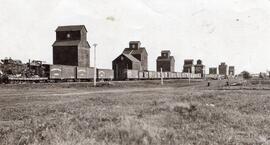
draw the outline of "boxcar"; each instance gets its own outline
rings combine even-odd
[[[198,79],[202,78],[201,74],[195,74],[195,79]]]
[[[49,78],[51,80],[75,80],[76,78],[76,67],[74,66],[57,65],[44,65],[45,69],[45,76]]]
[[[161,72],[157,72],[157,77],[158,79],[161,78]]]
[[[176,74],[177,73],[173,72],[171,74],[172,77],[170,78],[175,79],[176,78]]]
[[[177,72],[176,76],[177,74],[177,78],[181,78],[181,72]]]
[[[194,78],[194,74],[190,73],[189,76],[191,79]]]
[[[144,73],[145,72],[139,71],[138,75],[140,76],[138,76],[140,80],[144,79]]]
[[[166,72],[168,73],[168,77],[169,79],[173,78],[172,73],[173,72]]]
[[[144,77],[142,78],[146,79],[149,79],[149,72],[145,71],[144,73],[143,71]]]
[[[176,79],[177,77],[177,73],[175,72],[173,72],[173,78]]]
[[[66,80],[71,79],[76,79],[76,67],[74,66],[68,66],[62,65],[62,79],[68,79]]]
[[[48,75],[49,79],[57,79],[61,80],[62,78],[62,66],[60,65],[47,65],[47,68],[45,69],[48,69]]]
[[[162,76],[164,79],[168,78],[167,73],[168,72],[162,72]]]
[[[139,79],[139,75],[138,77],[139,71],[137,70],[125,70],[126,78],[126,79],[131,80],[135,80]]]
[[[182,77],[183,79],[187,79],[188,77],[188,73],[182,73]]]
[[[170,80],[172,77],[172,73],[171,72],[167,72],[167,75]]]
[[[157,72],[151,71],[148,72],[149,79],[156,79],[157,78],[156,73]]]
[[[94,68],[86,67],[76,67],[76,73],[77,73],[76,75],[78,80],[92,80],[94,77]]]
[[[108,80],[106,81],[110,80],[113,80],[114,76],[114,71],[110,69],[97,69],[97,79],[100,80]]]
[[[154,75],[155,79],[158,79],[158,72],[154,72]]]

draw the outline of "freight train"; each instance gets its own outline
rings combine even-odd
[[[79,82],[86,81],[92,81],[94,78],[94,68],[90,67],[82,67],[62,65],[43,64],[41,61],[35,61],[29,62],[25,64],[20,61],[9,59],[3,59],[2,62],[0,66],[0,83],[10,83],[33,82],[37,83],[44,82],[63,82],[74,81],[72,82],[79,81]],[[114,74],[113,70],[109,69],[103,69],[97,68],[96,71],[96,77],[98,81],[109,81],[113,80],[113,76]]]
[[[8,59],[4,59],[0,65],[0,83],[22,83],[26,82],[35,83],[50,82],[48,83],[59,82],[88,82],[93,81],[94,77],[94,67],[81,67],[75,66],[61,65],[43,64],[42,61],[38,61],[34,60],[30,62],[26,63],[22,63],[21,61],[17,60]],[[120,80],[150,80],[161,79],[162,76],[165,79],[189,79],[187,78],[196,79],[200,79],[202,78],[201,74],[197,74],[176,72],[167,72],[143,71],[125,69]],[[96,68],[96,75],[97,81],[110,81],[114,80],[114,70],[108,69],[104,69]]]
[[[133,70],[125,69],[123,75],[121,78],[123,80],[150,80],[161,79],[161,77],[165,79],[196,79],[200,79],[202,78],[201,74],[186,73],[178,72],[163,72],[147,71],[143,71]]]

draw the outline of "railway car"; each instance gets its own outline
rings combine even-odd
[[[48,78],[44,77],[29,77],[31,78],[24,77],[20,77],[8,76],[8,83],[13,83],[11,84],[16,83],[23,83],[21,82],[36,83],[47,82],[48,80]]]
[[[138,75],[139,79],[142,80],[144,79],[144,72],[140,71],[139,70]]]
[[[157,72],[157,79],[160,79],[161,77],[161,72]]]
[[[174,79],[174,75],[173,72],[169,72],[169,77],[170,79]]]
[[[76,79],[76,67],[74,66],[58,65],[54,65],[46,64],[45,66],[44,64],[45,72],[45,76],[51,81],[75,81]]]
[[[198,79],[202,78],[201,74],[195,74],[195,79]]]
[[[181,76],[182,79],[187,79],[189,76],[189,74],[187,73],[182,73]]]
[[[139,71],[137,70],[125,70],[126,78],[126,80],[138,80],[139,78]]]
[[[175,72],[173,72],[173,78],[176,79],[177,79],[177,73]]]
[[[176,79],[177,79],[177,73],[175,72],[173,72],[173,78]]]
[[[76,78],[76,67],[74,66],[64,66],[63,64],[62,69],[62,79],[71,80],[75,80]]]
[[[114,71],[111,69],[97,69],[97,80],[100,81],[109,81],[113,80],[114,76]]]
[[[76,67],[76,77],[77,81],[92,81],[94,77],[94,68],[90,67]]]
[[[157,78],[157,75],[155,71],[149,71],[148,74],[149,79],[153,80]]]
[[[218,80],[219,79],[219,75],[217,74],[206,74],[205,77],[207,79]]]
[[[177,78],[181,78],[181,72],[177,72],[177,74],[176,72]]]
[[[171,79],[172,79],[172,73],[171,72],[167,72],[168,78]]]
[[[155,72],[156,79],[157,79],[161,78],[159,76],[159,72]]]
[[[167,75],[166,72],[162,72],[162,74],[160,71],[160,74],[163,79],[167,78],[166,75]]]
[[[161,74],[163,78],[163,79],[167,78],[167,73],[166,72],[162,72]]]
[[[143,77],[145,79],[149,79],[149,72],[145,71],[142,73],[144,74]]]

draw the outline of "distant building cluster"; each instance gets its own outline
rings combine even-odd
[[[148,54],[145,47],[141,47],[141,42],[139,41],[130,41],[129,43],[129,47],[124,49],[122,53],[116,58],[112,61],[112,66],[115,74],[114,75],[115,79],[121,80],[122,79],[126,78],[127,69],[128,70],[134,70],[148,72],[152,72],[148,70]],[[172,55],[170,50],[161,50],[161,55],[157,57],[156,62],[156,72],[175,72],[175,60],[173,55]],[[194,59],[185,59],[184,62],[182,73],[199,74],[200,74],[201,77],[205,77],[206,72],[205,69],[205,65],[204,65],[202,60],[198,59],[194,65]],[[217,69],[217,67],[209,68],[209,74],[226,76],[229,74],[234,75],[235,71],[233,66],[228,67],[225,63],[221,63]]]
[[[217,74],[225,77],[230,76],[234,76],[235,74],[235,67],[233,66],[229,66],[224,62],[223,62],[217,67],[219,68],[215,67],[210,67],[209,70],[209,74],[215,75]]]

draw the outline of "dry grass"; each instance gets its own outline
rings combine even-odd
[[[207,88],[205,82],[201,83],[197,82],[197,86],[186,87],[186,82],[181,81],[179,82],[175,81],[169,85],[160,87],[156,81],[150,82],[138,82],[129,84],[125,83],[115,83],[113,87],[97,88],[98,89],[83,87],[46,87],[46,89],[35,88],[22,90],[14,89],[1,88],[0,101],[0,144],[7,145],[17,144],[22,145],[26,144],[35,145],[39,144],[44,145],[85,145],[164,145],[193,144],[236,144],[251,145],[255,144],[262,145],[270,144],[270,98],[269,91],[265,90],[258,91],[252,90],[215,90],[214,87]]]

